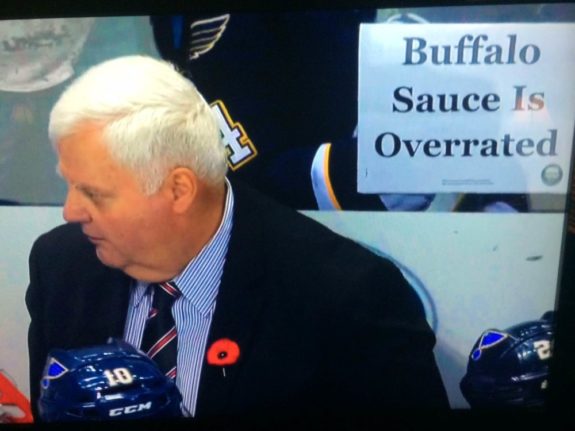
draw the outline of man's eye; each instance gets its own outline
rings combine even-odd
[[[82,193],[88,198],[93,201],[99,200],[102,196],[99,192],[94,191],[90,190],[82,189]]]

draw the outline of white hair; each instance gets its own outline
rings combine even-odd
[[[59,140],[74,133],[77,127],[90,122],[103,124],[103,135],[111,155],[116,161],[133,172],[146,193],[151,194],[158,190],[170,170],[176,167],[187,167],[194,171],[198,177],[211,184],[217,184],[223,181],[227,168],[227,152],[222,142],[218,124],[208,104],[190,81],[177,72],[174,66],[167,62],[144,56],[127,56],[106,61],[89,69],[66,89],[54,106],[50,114],[49,133],[52,144],[56,147]]]

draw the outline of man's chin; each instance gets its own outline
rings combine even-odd
[[[149,282],[158,282],[170,279],[176,274],[160,272],[155,268],[151,268],[133,261],[129,261],[124,256],[116,254],[115,250],[110,250],[101,245],[95,247],[97,259],[104,265],[121,271],[128,276],[138,280]]]
[[[99,246],[97,245],[95,249],[97,258],[106,266],[114,268],[121,269],[126,265],[122,262],[117,257],[115,258],[108,253]]]

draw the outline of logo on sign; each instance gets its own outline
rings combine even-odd
[[[560,166],[556,164],[550,164],[545,167],[542,171],[541,176],[543,183],[550,186],[557,184],[562,180],[563,172]]]

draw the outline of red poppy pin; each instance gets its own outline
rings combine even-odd
[[[223,376],[225,377],[225,365],[232,365],[236,363],[240,354],[240,350],[238,344],[234,341],[226,338],[222,338],[212,343],[207,352],[207,360],[208,364],[222,367]]]

